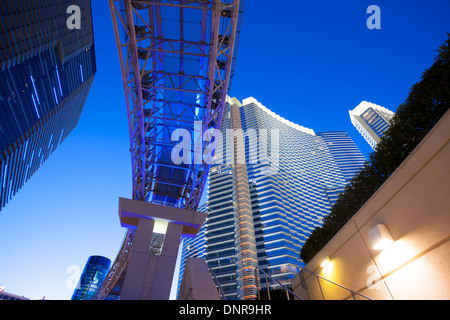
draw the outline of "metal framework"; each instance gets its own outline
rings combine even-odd
[[[118,51],[128,117],[132,171],[132,199],[192,210],[197,210],[205,185],[210,165],[202,161],[191,161],[175,165],[172,160],[173,147],[180,141],[172,141],[172,134],[177,129],[185,129],[194,137],[200,137],[199,141],[190,141],[194,155],[202,154],[205,147],[200,138],[211,128],[219,129],[233,71],[242,4],[243,0],[109,0],[111,14]],[[124,277],[135,230],[129,229],[113,266],[98,291],[95,299],[106,299],[109,294],[120,296],[120,284]]]

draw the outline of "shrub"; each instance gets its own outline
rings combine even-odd
[[[369,159],[362,170],[352,179],[346,189],[338,198],[330,213],[324,220],[323,226],[315,228],[303,246],[300,255],[303,261],[307,263],[316,255],[377,190],[404,160],[447,111],[449,109],[450,95],[450,32],[448,38],[440,48],[432,66],[423,73],[419,82],[413,85],[405,102],[397,108],[395,116],[391,120],[390,126],[383,136],[373,152],[369,155]]]

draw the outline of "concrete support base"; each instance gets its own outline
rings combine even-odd
[[[119,215],[122,226],[130,228],[136,227],[136,232],[131,253],[129,258],[127,270],[121,293],[121,300],[168,300],[170,293],[181,236],[185,234],[196,235],[206,218],[205,213],[158,205],[123,198],[119,198]],[[160,254],[155,254],[150,251],[153,233],[165,233],[164,240]]]
[[[180,287],[178,298],[178,300],[220,300],[220,296],[211,275],[208,267],[204,259],[198,258],[188,258],[186,261],[186,265],[183,278]]]

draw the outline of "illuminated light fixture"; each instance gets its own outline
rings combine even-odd
[[[325,267],[330,261],[331,261],[329,256],[326,256],[322,261],[320,265],[321,268]]]
[[[166,234],[167,229],[169,221],[162,220],[156,219],[154,223],[154,227],[153,232],[155,233],[162,234]]]
[[[370,241],[374,250],[382,250],[394,242],[394,241],[385,224],[378,224],[372,228],[368,233]]]

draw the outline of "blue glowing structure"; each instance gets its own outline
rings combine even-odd
[[[179,139],[172,139],[174,130],[186,129],[192,137],[200,136],[210,128],[220,128],[226,96],[229,91],[235,60],[243,2],[238,0],[165,0],[155,1],[109,0],[123,82],[128,116],[132,167],[132,195],[134,200],[193,210],[197,209],[206,183],[210,164],[192,159],[191,163],[173,164],[172,152],[175,145],[179,143]],[[101,299],[118,299],[135,232],[130,228],[117,257],[96,298]],[[197,145],[192,140],[192,155],[198,154]],[[155,242],[162,240],[155,236]],[[204,145],[200,144],[202,153]]]

